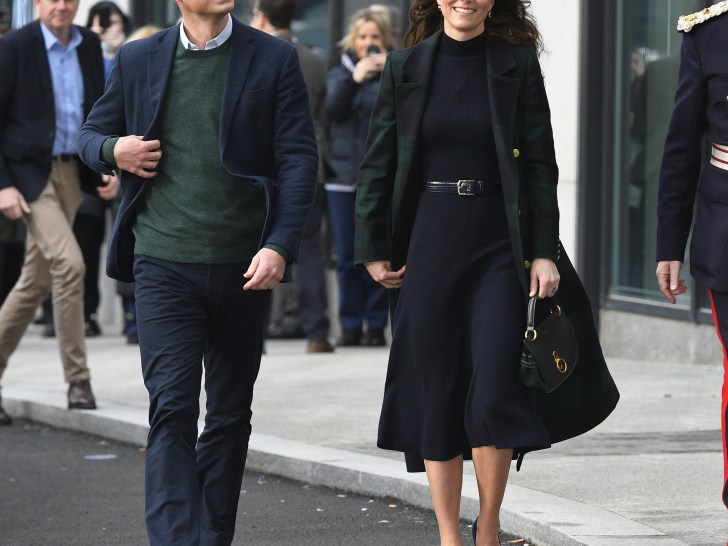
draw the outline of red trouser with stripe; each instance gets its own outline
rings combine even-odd
[[[709,289],[708,292],[710,297],[714,323],[723,349],[724,379],[722,389],[721,424],[723,447],[724,473],[723,502],[728,508],[728,450],[726,434],[728,434],[726,426],[728,407],[728,348],[725,343],[728,342],[728,292],[722,292],[714,291]]]

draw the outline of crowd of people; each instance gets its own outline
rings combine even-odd
[[[150,401],[145,490],[146,529],[152,544],[231,544],[251,427],[251,404],[266,334],[282,329],[284,311],[271,313],[272,298],[295,310],[308,353],[329,353],[337,347],[386,346],[388,319],[393,317],[391,345],[377,445],[404,453],[408,470],[427,472],[442,545],[460,545],[459,514],[464,460],[473,459],[481,507],[471,532],[477,546],[498,545],[499,513],[512,460],[591,430],[612,412],[620,396],[605,363],[587,295],[559,240],[558,176],[548,103],[539,62],[541,35],[525,0],[474,0],[465,8],[456,0],[415,0],[401,50],[387,6],[375,4],[356,12],[341,43],[341,62],[328,70],[322,53],[300,43],[291,30],[294,0],[256,0],[249,26],[231,16],[235,1],[176,0],[183,19],[169,28],[142,27],[133,33],[130,20],[113,2],[101,1],[90,9],[85,27],[74,25],[79,0],[33,0],[39,19],[0,38],[0,296],[0,376],[40,307],[45,307],[44,333],[58,337],[70,409],[96,409],[84,337],[100,335],[98,281],[108,215],[114,218],[106,253],[106,273],[117,281],[127,342],[139,345],[143,379]],[[581,364],[562,387],[547,395],[529,390],[518,377],[526,301],[557,296],[573,324]],[[326,222],[333,237],[341,337],[331,344],[322,227]],[[669,301],[686,290],[679,274],[685,239],[664,244],[657,278]],[[671,207],[661,204],[661,242],[670,239]],[[197,435],[202,374],[207,401],[204,430]],[[665,203],[683,191],[681,183],[665,175]],[[0,404],[0,425],[13,423]],[[675,117],[671,135],[677,142],[680,120]],[[285,293],[281,281],[294,281]]]

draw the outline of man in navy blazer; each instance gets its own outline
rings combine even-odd
[[[246,26],[231,17],[234,0],[176,0],[184,18],[181,24],[120,48],[105,93],[93,109],[79,136],[80,157],[97,172],[121,171],[122,200],[111,238],[107,272],[117,280],[136,282],[137,317],[143,376],[150,398],[150,429],[146,454],[146,516],[151,544],[231,544],[250,431],[253,385],[259,369],[270,291],[283,277],[286,264],[296,261],[303,227],[315,193],[318,157],[306,89],[294,46]],[[197,426],[204,359],[206,410],[204,429],[198,439]]]
[[[95,33],[71,24],[78,8],[78,0],[33,0],[39,19],[7,35],[0,40],[0,212],[12,220],[22,218],[27,228],[26,248],[21,276],[0,309],[0,376],[30,323],[38,306],[52,290],[55,316],[65,378],[69,384],[68,407],[72,409],[92,409],[96,406],[89,380],[84,333],[83,286],[85,267],[82,255],[72,230],[73,219],[80,203],[82,189],[95,193],[102,178],[78,161],[76,141],[83,120],[104,90],[104,74],[100,43]],[[0,424],[10,424],[10,417],[0,408]]]
[[[728,46],[728,0],[696,13],[680,17],[677,28],[683,33],[679,78],[674,107],[666,140],[660,176],[658,199],[657,256],[657,278],[660,290],[672,304],[676,303],[676,296],[686,292],[685,280],[680,275],[695,210],[695,218],[690,248],[690,272],[696,280],[708,288],[715,324],[724,352],[725,375],[722,390],[722,407],[721,418],[723,437],[724,478],[722,500],[728,508],[728,427],[728,360],[726,351],[728,339],[728,58],[725,54]],[[706,155],[705,144],[711,147]]]

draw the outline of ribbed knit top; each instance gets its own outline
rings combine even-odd
[[[484,33],[468,41],[457,41],[443,34],[435,61],[429,96],[421,127],[421,156],[423,160],[423,180],[448,180],[470,179],[496,182],[500,180],[496,150],[489,105],[489,94],[487,80],[486,35]]]

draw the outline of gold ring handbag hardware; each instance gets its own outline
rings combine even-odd
[[[520,378],[524,385],[547,393],[552,392],[571,374],[577,365],[578,357],[578,345],[573,327],[564,310],[549,299],[544,302],[551,306],[549,315],[536,326],[535,322],[536,304],[539,299],[535,296],[529,299],[527,313],[527,327],[524,337],[520,371]]]

